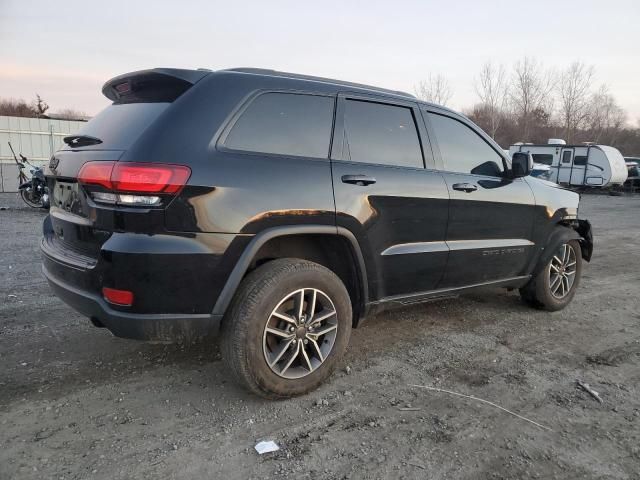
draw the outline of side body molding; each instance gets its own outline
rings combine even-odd
[[[248,269],[254,257],[261,247],[270,240],[281,236],[319,234],[338,235],[347,239],[351,244],[356,257],[359,279],[359,285],[364,306],[368,303],[368,283],[365,262],[359,245],[354,235],[346,228],[327,225],[302,225],[298,226],[280,226],[267,229],[255,235],[238,260],[217,300],[212,313],[214,315],[224,315],[236,291]]]
[[[485,249],[514,247],[523,246],[534,246],[533,242],[526,239],[490,239],[486,240],[463,240],[443,241],[423,242],[409,243],[394,245],[384,250],[381,255],[391,255],[440,252],[444,252],[454,250]]]

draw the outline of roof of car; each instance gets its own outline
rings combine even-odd
[[[397,96],[405,97],[412,100],[416,100],[416,97],[410,93],[362,84],[315,76],[278,71],[270,69],[266,69],[245,67],[222,70],[223,71],[243,73],[266,76],[278,77],[311,81],[331,84],[341,86],[354,87],[360,89]]]
[[[237,67],[218,71],[223,72],[233,72],[247,74],[303,80],[328,84],[340,87],[349,87],[373,93],[389,95],[394,97],[401,98],[446,111],[456,115],[461,115],[457,112],[447,107],[420,99],[413,94],[402,91],[389,89],[353,82],[339,80],[323,77],[279,71],[271,69],[267,69],[248,67]]]
[[[357,83],[309,75],[278,71],[277,70],[248,67],[240,67],[215,71],[207,68],[189,69],[163,68],[156,68],[131,72],[120,75],[109,80],[104,85],[102,91],[106,97],[114,101],[114,94],[111,87],[118,82],[134,76],[157,74],[170,76],[193,84],[211,73],[224,72],[273,77],[277,77],[285,79],[303,80],[341,87],[348,87],[375,94],[382,94],[415,102],[424,105],[437,108],[458,115],[458,113],[446,107],[419,99],[414,95],[406,92]]]

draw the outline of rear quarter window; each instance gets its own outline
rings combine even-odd
[[[317,95],[280,93],[264,93],[253,100],[233,125],[223,142],[224,147],[230,149],[251,152],[315,158],[328,158],[333,120],[335,98]]]

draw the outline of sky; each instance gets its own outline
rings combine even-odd
[[[560,70],[575,60],[595,66],[595,88],[604,82],[629,115],[630,124],[640,124],[640,0],[600,0],[506,1],[490,0],[388,1],[283,1],[108,0],[66,0],[59,2],[36,0],[0,0],[0,97],[33,99],[38,92],[50,105],[52,111],[70,108],[94,115],[109,103],[101,93],[101,86],[109,78],[130,71],[156,67],[205,68],[259,67],[328,77],[412,92],[417,83],[431,74],[443,74],[449,81],[454,92],[449,106],[460,111],[478,101],[473,84],[482,64],[489,61],[508,69],[523,56],[534,57],[549,67]]]

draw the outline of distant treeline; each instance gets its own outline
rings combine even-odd
[[[576,61],[560,71],[547,68],[536,59],[525,57],[507,69],[490,63],[485,63],[473,81],[478,102],[463,112],[488,133],[504,148],[517,142],[546,143],[549,138],[561,138],[570,143],[594,142],[614,146],[626,156],[640,156],[640,126],[631,126],[628,122],[626,111],[618,104],[606,85],[594,86],[594,67]],[[424,100],[445,105],[451,100],[453,93],[450,83],[444,75],[431,75],[415,87],[416,95]]]
[[[40,95],[36,94],[36,99],[29,103],[22,99],[4,99],[0,98],[0,115],[21,117],[38,118],[48,118],[64,120],[87,120],[89,117],[83,112],[75,110],[69,108],[61,110],[55,113],[49,113],[49,105],[42,99]]]

